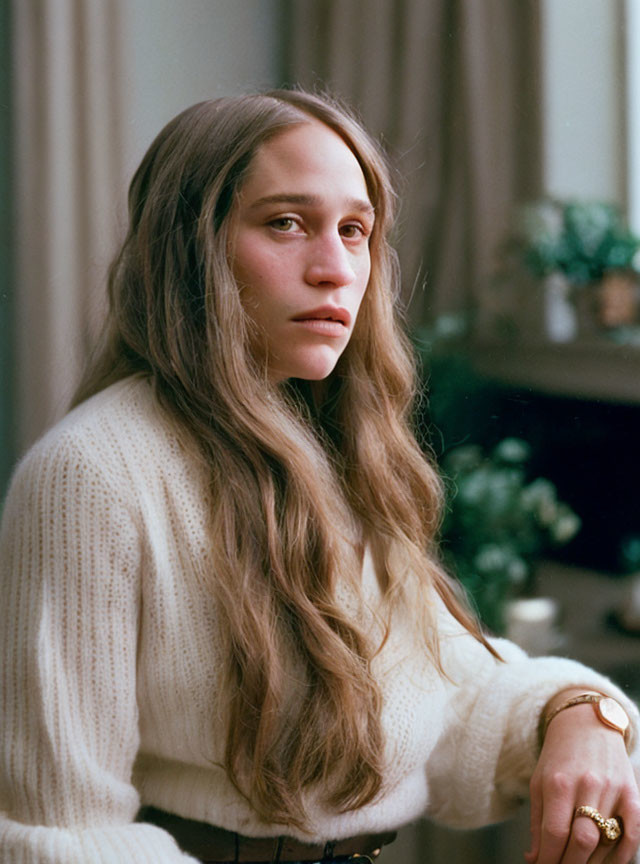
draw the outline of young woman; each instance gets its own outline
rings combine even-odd
[[[508,641],[487,641],[438,563],[434,541],[440,517],[440,482],[410,432],[413,362],[395,317],[397,266],[388,242],[394,200],[384,159],[361,127],[330,100],[298,92],[279,92],[196,104],[169,123],[151,146],[131,184],[129,232],[110,274],[110,315],[104,342],[68,416],[35,446],[18,467],[6,504],[1,541],[4,747],[1,790],[0,859],[18,864],[177,864],[189,861],[341,861],[372,857],[397,827],[423,814],[451,825],[476,826],[508,816],[531,787],[532,839],[529,863],[628,862],[640,842],[640,799],[630,758],[637,740],[637,709],[610,681],[569,659],[530,659]]]

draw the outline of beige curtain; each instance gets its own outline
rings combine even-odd
[[[120,161],[121,143],[115,73],[118,62],[118,0],[14,0],[12,5],[13,91],[16,222],[16,346],[17,442],[21,451],[65,410],[99,320],[97,298],[103,295],[105,263],[112,254],[118,232],[116,214],[123,184]]]
[[[285,77],[289,83],[329,87],[355,105],[373,133],[381,135],[404,179],[398,247],[403,267],[404,286],[413,322],[425,322],[445,313],[477,314],[490,300],[488,284],[494,265],[495,251],[506,230],[514,201],[538,192],[540,165],[539,153],[538,48],[537,0],[286,0]]]

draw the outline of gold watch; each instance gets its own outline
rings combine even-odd
[[[629,716],[620,703],[613,698],[597,692],[587,692],[570,699],[555,708],[548,714],[544,716],[540,728],[540,742],[542,743],[549,725],[556,715],[566,709],[579,704],[588,703],[593,705],[596,715],[603,724],[621,733],[626,743],[628,743],[631,725]]]

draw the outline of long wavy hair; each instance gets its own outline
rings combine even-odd
[[[129,230],[109,275],[110,312],[105,339],[76,394],[75,403],[128,375],[144,373],[182,438],[202,462],[209,479],[211,568],[206,584],[222,607],[227,645],[228,722],[223,764],[229,777],[265,821],[306,827],[305,794],[319,790],[325,805],[345,811],[366,805],[382,793],[384,772],[380,690],[371,666],[386,637],[393,611],[403,604],[434,663],[441,671],[433,604],[437,594],[460,622],[491,651],[473,617],[438,563],[435,541],[441,516],[440,479],[416,442],[410,421],[417,380],[412,353],[397,319],[398,271],[388,237],[393,220],[395,199],[387,164],[378,146],[344,107],[327,97],[291,90],[202,102],[181,113],[160,132],[143,159],[129,187]],[[253,334],[232,272],[234,204],[253,157],[265,141],[314,117],[338,133],[361,165],[376,216],[370,243],[371,275],[350,342],[328,380],[270,385],[251,348]],[[382,598],[373,620],[360,590],[364,548],[370,548]]]

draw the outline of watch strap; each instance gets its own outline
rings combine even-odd
[[[580,704],[593,704],[598,718],[603,724],[612,729],[621,733],[626,743],[628,743],[630,724],[627,714],[617,701],[601,693],[593,692],[586,692],[569,699],[542,716],[539,726],[539,744],[543,743],[549,724],[561,711]],[[600,703],[605,701],[614,703],[620,713],[626,720],[626,724],[620,724],[609,719],[606,712],[600,711]]]

